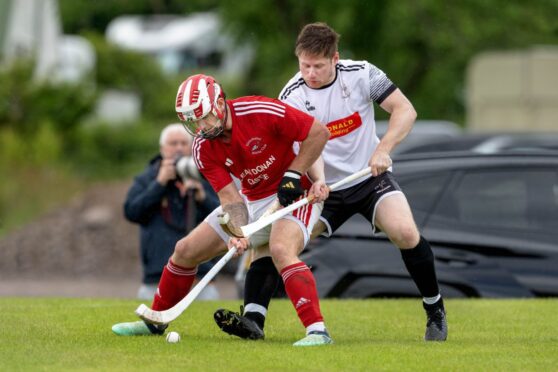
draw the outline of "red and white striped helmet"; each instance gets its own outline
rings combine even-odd
[[[201,74],[197,74],[189,77],[179,86],[176,99],[175,109],[179,118],[190,133],[195,136],[207,138],[214,138],[222,132],[223,128],[221,121],[224,119],[224,113],[217,108],[217,102],[219,97],[224,97],[223,91],[213,77]],[[208,131],[202,129],[198,122],[201,119],[205,118],[210,112],[220,120],[219,125]]]

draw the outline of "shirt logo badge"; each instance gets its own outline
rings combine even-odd
[[[306,101],[305,102],[305,106],[308,111],[313,111],[315,110],[315,106],[313,106],[308,100]]]
[[[336,120],[331,122],[326,125],[331,134],[329,140],[344,136],[358,129],[362,124],[362,120],[358,112],[356,112],[351,115],[347,117]]]
[[[258,137],[254,138],[251,138],[246,144],[246,145],[249,150],[253,155],[262,153],[266,148],[267,146],[268,145],[263,143],[262,138]]]

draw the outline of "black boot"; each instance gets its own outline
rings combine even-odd
[[[441,298],[435,303],[430,305],[423,302],[423,306],[426,312],[427,316],[426,332],[424,337],[425,341],[445,341],[447,338],[448,330],[446,318],[446,314],[443,303],[443,301]]]

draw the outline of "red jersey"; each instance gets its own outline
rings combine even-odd
[[[295,157],[293,149],[293,142],[302,141],[308,136],[314,118],[278,100],[260,96],[249,96],[226,101],[232,121],[232,132],[230,142],[226,143],[219,138],[211,140],[196,138],[193,144],[193,156],[197,166],[210,183],[217,193],[232,181],[231,173],[240,180],[242,192],[249,200],[258,200],[276,193],[281,179]]]

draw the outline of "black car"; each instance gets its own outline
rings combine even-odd
[[[469,151],[487,154],[506,151],[528,152],[533,151],[546,151],[553,152],[558,151],[558,133],[462,133],[457,135],[443,137],[434,135],[428,137],[422,136],[409,136],[399,145],[394,150],[391,154],[395,157],[402,155],[424,153],[441,152]]]
[[[487,153],[455,152],[406,156],[400,156],[395,163],[394,172],[411,205],[419,230],[431,243],[435,257],[437,273],[442,293],[446,297],[513,297],[558,296],[558,153],[545,151]],[[313,240],[301,258],[313,269],[320,296],[350,298],[389,297],[409,297],[420,296],[417,289],[406,271],[398,249],[383,236],[372,237],[370,225],[362,216],[355,216],[344,225],[329,239],[322,238]]]

